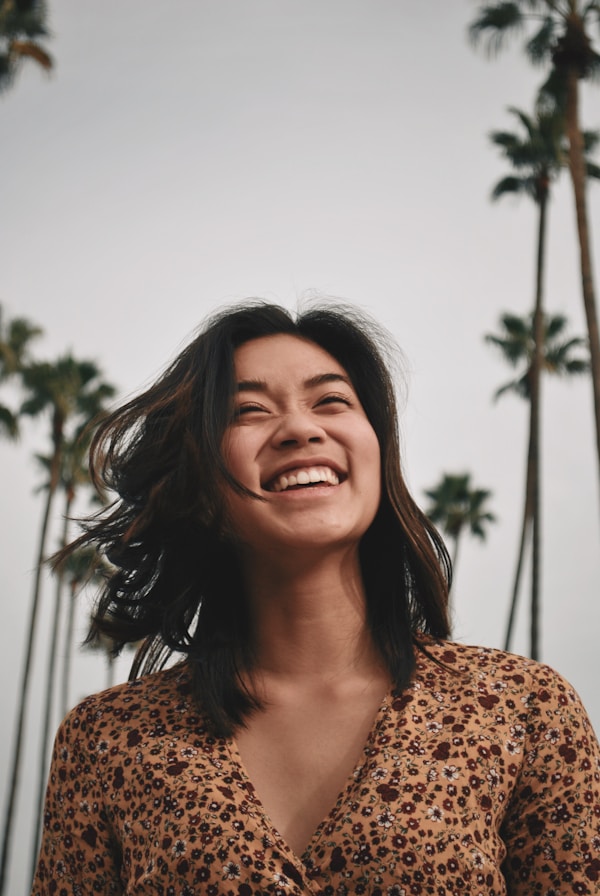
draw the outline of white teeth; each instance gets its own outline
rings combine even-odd
[[[296,471],[283,474],[276,479],[271,486],[271,490],[277,492],[283,491],[291,487],[298,485],[305,485],[322,482],[332,485],[339,485],[339,476],[335,471],[328,467],[310,467],[296,470]]]

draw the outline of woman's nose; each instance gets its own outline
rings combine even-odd
[[[310,415],[299,412],[287,414],[281,418],[274,434],[274,442],[278,448],[319,442],[323,441],[325,435],[321,425]]]

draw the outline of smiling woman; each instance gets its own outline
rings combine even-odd
[[[449,558],[439,535],[411,498],[402,475],[393,384],[384,360],[384,339],[374,324],[349,309],[324,307],[295,318],[278,306],[256,303],[227,310],[213,317],[156,383],[101,424],[91,450],[96,484],[115,490],[116,500],[67,551],[94,543],[113,566],[92,626],[120,643],[143,640],[129,683],[91,697],[70,712],[57,733],[34,894],[64,893],[281,894],[407,894],[600,892],[598,746],[580,701],[566,682],[549,668],[497,651],[455,645],[448,641]],[[170,669],[161,668],[173,652],[183,657]]]
[[[284,333],[254,339],[237,348],[234,362],[237,385],[233,422],[227,427],[222,446],[228,470],[250,490],[263,495],[266,500],[254,503],[232,492],[226,500],[231,528],[243,544],[253,549],[255,560],[266,554],[270,566],[279,561],[286,563],[289,551],[322,550],[332,563],[335,552],[356,554],[355,546],[373,521],[380,502],[380,452],[377,437],[345,371],[330,354],[311,341]]]

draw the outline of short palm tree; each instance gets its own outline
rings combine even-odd
[[[531,412],[533,379],[532,370],[537,353],[538,340],[536,336],[535,313],[526,317],[503,313],[500,319],[501,334],[488,334],[485,338],[488,343],[498,348],[506,361],[513,367],[521,367],[519,375],[502,386],[495,393],[495,399],[512,392],[530,402],[530,420],[528,441],[525,497],[518,553],[504,647],[510,649],[526,544],[530,535],[532,540],[532,564],[530,654],[536,660],[540,655],[540,599],[541,525],[539,474],[539,414],[535,418]],[[540,362],[540,374],[545,372],[565,377],[586,373],[589,369],[585,340],[579,337],[565,338],[567,319],[561,315],[544,315],[542,319],[542,350]]]
[[[594,400],[596,443],[600,471],[600,337],[594,285],[586,193],[587,178],[584,134],[580,125],[579,104],[579,81],[593,78],[600,70],[600,53],[593,47],[592,32],[598,33],[600,22],[600,2],[593,0],[495,0],[483,5],[468,30],[474,44],[486,39],[488,51],[493,54],[500,52],[509,36],[525,33],[525,53],[533,64],[546,66],[546,79],[540,91],[541,107],[555,111],[564,117],[568,148],[569,167],[575,202],[580,254],[582,292],[587,324]]]
[[[19,780],[25,719],[31,680],[33,653],[38,617],[42,570],[45,560],[47,539],[53,504],[59,486],[65,445],[69,435],[69,426],[74,433],[89,423],[100,404],[114,395],[115,389],[101,379],[101,372],[94,362],[76,360],[72,355],[65,355],[54,363],[38,362],[26,366],[20,374],[26,396],[21,408],[21,414],[32,416],[45,415],[50,418],[50,435],[51,449],[48,482],[41,523],[25,653],[22,672],[17,723],[9,775],[9,789],[3,835],[0,875],[0,894],[5,881],[13,826],[12,820]]]
[[[48,37],[46,4],[41,0],[0,0],[0,91],[5,90],[12,85],[22,62],[27,58],[32,59],[45,70],[50,70],[53,64],[50,56],[40,43],[40,38]]]
[[[65,632],[59,703],[61,717],[65,715],[70,705],[69,694],[75,618],[75,600],[80,591],[88,585],[99,587],[104,580],[106,561],[99,556],[95,548],[89,547],[81,547],[71,553],[57,571],[63,583],[68,587],[69,595],[69,607]]]
[[[487,510],[486,505],[491,495],[489,490],[471,487],[470,474],[463,474],[444,474],[438,484],[425,492],[431,503],[425,512],[431,521],[440,527],[453,541],[452,563],[454,570],[456,567],[460,537],[466,531],[484,541],[487,534],[486,525],[496,520],[494,514]]]
[[[29,361],[29,352],[31,344],[43,331],[25,318],[19,318],[4,320],[3,309],[0,304],[0,384],[18,376]],[[6,405],[0,403],[0,434],[12,439],[17,438],[19,429],[17,412]]]
[[[48,749],[51,733],[60,633],[60,622],[63,605],[63,593],[68,576],[66,567],[59,566],[55,573],[55,585],[52,627],[50,633],[45,682],[44,712],[39,745],[38,792],[38,817],[41,821],[47,772]],[[62,528],[59,541],[59,551],[66,547],[74,502],[77,495],[83,488],[92,488],[87,460],[92,432],[91,427],[85,425],[85,418],[73,434],[65,438],[62,451],[59,489],[64,497],[62,517]],[[86,412],[95,420],[100,420],[104,410],[104,391],[98,389],[88,397]],[[42,487],[43,492],[49,488],[52,463],[52,457],[38,455],[37,459],[49,478]],[[67,620],[67,631],[63,652],[66,658],[72,639],[72,618],[73,602],[71,600]],[[87,571],[86,582],[94,579],[94,569]],[[33,851],[35,861],[38,845],[36,840]],[[39,831],[39,824],[36,830],[36,838]],[[94,398],[97,402],[92,409]]]

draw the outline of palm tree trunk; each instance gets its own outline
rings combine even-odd
[[[539,598],[540,530],[536,523],[539,519],[539,373],[538,371],[538,388],[533,385],[534,376],[533,369],[535,361],[532,364],[529,374],[531,391],[530,396],[529,432],[527,458],[524,507],[518,553],[504,644],[504,649],[508,651],[511,647],[516,611],[528,533],[532,532],[532,569],[530,646],[531,656],[538,650],[539,614],[540,603]]]
[[[115,659],[111,652],[107,651],[106,657],[107,661],[107,668],[106,685],[107,689],[113,687],[115,683]]]
[[[453,549],[451,558],[452,578],[453,580],[452,585],[454,586],[456,578],[456,568],[458,557],[459,542],[460,536],[460,531],[455,535]]]
[[[65,716],[69,707],[69,689],[71,670],[71,664],[73,649],[73,639],[75,616],[75,601],[77,582],[74,578],[71,583],[69,597],[65,638],[61,678],[59,707],[61,717]]]
[[[586,195],[586,174],[584,156],[583,138],[579,122],[579,81],[577,73],[574,69],[569,69],[567,77],[566,127],[569,145],[569,165],[575,199],[576,215],[580,252],[580,261],[583,299],[587,324],[593,392],[598,461],[600,470],[600,338],[593,280]]]
[[[538,202],[539,210],[537,246],[535,299],[533,317],[533,335],[534,343],[532,359],[528,374],[529,384],[529,404],[530,408],[524,507],[519,548],[505,640],[504,649],[509,651],[511,643],[528,531],[532,530],[532,571],[530,647],[532,658],[539,650],[539,582],[540,555],[539,496],[539,469],[540,389],[545,333],[543,307],[543,282],[548,193],[549,181],[546,176],[540,176],[538,184]]]
[[[540,608],[541,604],[540,597],[540,564],[539,560],[540,552],[541,534],[538,488],[536,483],[535,489],[536,493],[535,500],[536,505],[532,522],[532,588],[530,634],[530,657],[535,660],[540,660],[540,641],[541,615]]]
[[[528,448],[528,455],[525,490],[525,500],[519,547],[508,618],[504,644],[504,650],[510,651],[511,647],[519,591],[525,550],[531,519],[531,503],[530,496],[531,492],[530,455],[530,448]],[[532,440],[530,435],[529,442]]]
[[[57,651],[59,635],[59,627],[62,603],[62,595],[64,584],[64,570],[59,567],[56,576],[56,582],[53,621],[48,653],[45,699],[44,704],[44,717],[40,741],[37,806],[35,814],[32,835],[32,851],[33,863],[31,873],[31,879],[35,874],[39,844],[48,765],[48,745],[50,734],[57,661]],[[62,533],[60,543],[60,549],[64,548],[67,543],[68,528],[73,496],[72,491],[68,488],[66,495]]]
[[[546,217],[549,180],[540,178],[539,187],[539,219],[537,252],[535,308],[533,318],[534,348],[531,368],[530,385],[530,436],[528,469],[531,473],[530,491],[532,532],[531,626],[530,637],[530,654],[533,659],[539,659],[540,604],[541,530],[540,507],[540,435],[541,379],[545,333],[543,306],[543,284],[546,226]]]
[[[42,519],[30,613],[27,642],[23,666],[18,708],[18,717],[9,774],[9,786],[2,842],[2,854],[0,862],[0,895],[5,892],[12,834],[14,830],[14,818],[23,750],[23,739],[31,676],[34,645],[38,619],[39,603],[41,588],[41,579],[45,556],[47,536],[53,500],[58,485],[60,464],[60,446],[55,449],[52,460],[49,487]]]

